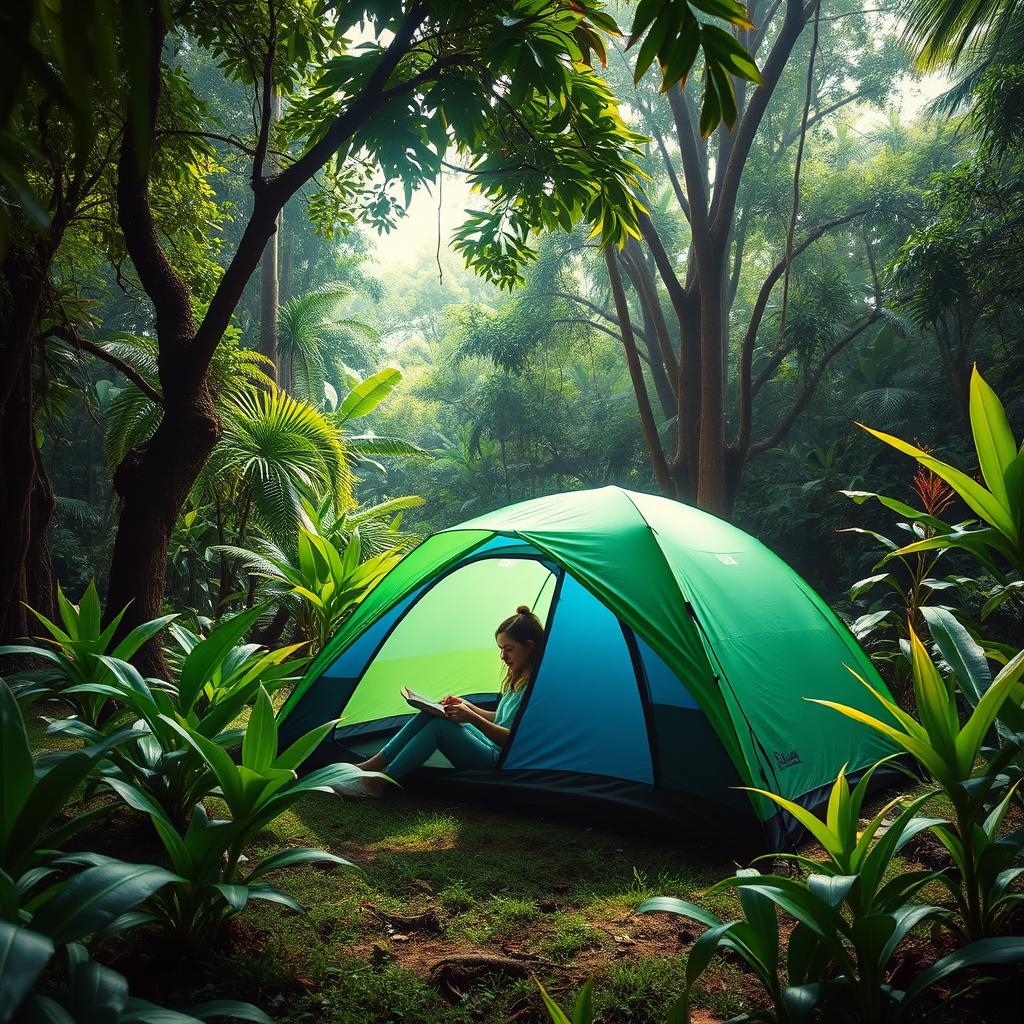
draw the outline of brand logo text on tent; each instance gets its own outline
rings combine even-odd
[[[783,769],[795,766],[797,764],[801,763],[801,758],[797,752],[795,750],[785,753],[774,751],[774,757],[778,768]]]

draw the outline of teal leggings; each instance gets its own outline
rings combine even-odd
[[[500,752],[499,748],[489,741],[475,728],[421,711],[400,730],[381,750],[389,764],[384,770],[387,775],[397,780],[405,776],[426,762],[437,749],[446,756],[456,769],[494,769]]]

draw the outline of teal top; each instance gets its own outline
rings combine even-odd
[[[496,709],[494,723],[502,728],[510,728],[521,703],[526,690],[525,685],[517,691],[510,691],[502,695]]]
[[[495,712],[494,724],[504,728],[510,729],[517,713],[526,689],[524,685],[520,690],[503,694],[500,699]],[[469,724],[463,727],[493,748],[492,758],[496,761],[501,749],[497,744],[474,725]]]

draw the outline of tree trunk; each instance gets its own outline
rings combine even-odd
[[[143,449],[130,451],[114,474],[114,486],[122,501],[110,572],[107,611],[108,618],[130,604],[125,619],[132,627],[163,614],[168,546],[181,508],[218,438],[220,427],[205,375],[196,383],[191,396],[168,407],[154,436]],[[135,659],[144,674],[167,677],[167,669],[159,644],[151,643]]]
[[[157,431],[144,447],[129,453],[115,472],[114,484],[122,502],[110,573],[110,584],[106,612],[108,619],[130,602],[130,607],[121,624],[122,632],[162,612],[169,540],[179,512],[219,436],[220,426],[209,387],[208,368],[245,288],[275,230],[282,207],[387,99],[384,87],[428,13],[425,6],[415,5],[399,26],[384,55],[367,80],[365,89],[339,114],[326,134],[286,169],[268,179],[262,172],[269,141],[269,111],[265,107],[253,162],[254,209],[199,326],[195,322],[188,288],[167,258],[149,206],[149,167],[144,154],[151,153],[161,86],[161,56],[168,27],[163,20],[163,6],[152,2],[148,8],[150,92],[144,139],[136,139],[136,122],[129,118],[122,141],[117,178],[118,218],[130,257],[154,309],[164,413]],[[151,641],[134,659],[142,669],[167,677],[160,644]],[[273,46],[269,47],[264,70],[265,96],[272,88]]]
[[[0,364],[5,370],[0,385],[0,520],[5,534],[0,549],[0,639],[5,641],[29,634],[31,621],[26,604],[48,615],[52,612],[53,585],[46,534],[53,509],[52,489],[36,443],[33,373],[33,352],[42,294],[52,256],[59,240],[59,233],[27,250],[11,247],[4,262],[4,290],[9,304],[1,325]]]
[[[674,488],[672,478],[664,454],[647,391],[631,325],[629,310],[618,267],[618,262],[614,246],[607,244],[604,251],[609,280],[628,368],[653,469],[659,486],[664,494],[671,496]]]
[[[278,343],[278,326],[280,306],[280,277],[279,268],[281,216],[279,212],[276,222],[275,230],[266,244],[261,261],[261,326],[259,351],[273,363],[273,369],[267,367],[267,372],[284,388],[290,391],[292,386],[290,374],[282,364]],[[281,106],[280,91],[274,89],[271,103],[271,121],[275,124],[280,120]],[[272,157],[269,162],[273,174],[277,169],[278,161]]]
[[[728,516],[725,474],[726,449],[723,394],[722,321],[721,264],[715,268],[718,272],[703,278],[701,282],[701,364],[700,387],[700,427],[697,501],[699,508],[719,516]]]
[[[7,641],[29,635],[34,619],[26,609],[30,607],[51,616],[53,585],[47,540],[47,531],[53,508],[53,494],[36,442],[34,409],[32,349],[30,345],[19,366],[10,370],[13,386],[0,417],[0,519],[3,523],[4,538],[0,548],[0,640]]]

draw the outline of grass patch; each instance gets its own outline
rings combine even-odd
[[[545,956],[562,963],[570,962],[580,954],[586,951],[601,948],[605,936],[599,931],[580,913],[560,915],[553,933],[549,939],[542,944],[541,949]]]
[[[219,966],[207,984],[206,998],[248,998],[267,1010],[279,1024],[443,1024],[504,1024],[512,1017],[535,1024],[544,1019],[533,981],[487,970],[458,982],[459,999],[430,982],[433,965],[450,958],[539,955],[550,964],[536,968],[563,1000],[584,974],[593,976],[602,1023],[659,1021],[681,978],[675,933],[644,933],[631,916],[637,904],[650,895],[666,894],[692,899],[732,868],[729,862],[698,857],[678,845],[513,814],[498,814],[473,806],[450,806],[404,794],[377,802],[345,803],[324,794],[311,794],[259,833],[248,852],[252,861],[289,846],[317,846],[350,859],[356,867],[306,865],[269,878],[307,908],[307,916],[292,915],[273,905],[250,904],[209,956]],[[195,1001],[177,972],[163,972],[163,1002],[181,1007]],[[101,826],[96,836],[83,835],[81,846],[132,858],[129,850],[116,850],[120,837]],[[143,816],[124,810],[110,819],[133,827],[123,838],[134,849],[141,849],[135,825],[145,827]],[[615,937],[632,932],[639,941],[621,944]],[[712,987],[706,998],[721,1001],[724,997]]]

